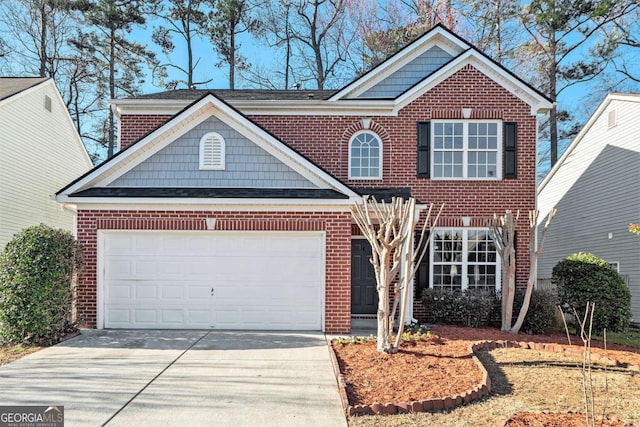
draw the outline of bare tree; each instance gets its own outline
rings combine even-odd
[[[521,7],[519,0],[493,0],[480,2],[473,0],[460,0],[461,13],[465,16],[467,23],[471,24],[473,29],[470,35],[470,39],[479,50],[491,56],[499,63],[503,64],[511,55],[519,41],[517,35],[519,31],[517,17]]]
[[[315,81],[317,89],[323,90],[332,80],[340,80],[340,66],[346,64],[350,48],[355,39],[355,32],[349,31],[347,17],[346,0],[300,0],[294,4],[295,23],[291,26],[292,38],[296,43],[297,50],[296,55],[305,68],[307,73],[305,80],[309,79]]]
[[[442,211],[443,205],[432,223],[431,218],[433,203],[429,208],[421,230],[419,242],[415,245],[414,240],[416,221],[416,202],[414,198],[410,198],[405,202],[402,198],[394,197],[390,203],[379,203],[372,197],[364,196],[362,202],[352,206],[352,216],[360,228],[364,236],[372,246],[372,255],[371,262],[374,268],[377,284],[378,301],[377,320],[377,351],[388,353],[396,353],[401,340],[405,321],[409,292],[418,266],[427,250],[430,239],[427,235],[428,225],[435,226]],[[398,329],[395,342],[391,343],[394,329],[394,321],[398,312],[400,306]],[[394,296],[393,307],[391,307],[390,294],[391,286],[395,283],[393,290]],[[416,252],[415,247],[421,249]]]
[[[516,227],[519,217],[519,211],[514,215],[512,211],[507,210],[504,216],[494,215],[490,225],[491,234],[500,256],[502,266],[501,267],[501,330],[509,332],[511,328],[511,324],[515,291],[516,259],[515,237]]]
[[[515,215],[508,209],[503,217],[495,214],[489,225],[492,237],[498,249],[502,265],[501,311],[502,317],[501,331],[517,334],[521,328],[529,308],[532,293],[535,286],[537,274],[536,273],[537,261],[542,252],[544,242],[550,225],[557,211],[554,207],[549,213],[538,245],[536,247],[537,237],[537,221],[539,214],[538,210],[529,212],[529,255],[530,263],[529,274],[524,299],[516,321],[512,326],[512,317],[515,292],[516,259],[515,238],[516,228],[519,217],[519,211]]]
[[[208,17],[201,8],[204,0],[167,0],[166,9],[164,7],[159,10],[153,11],[152,15],[166,23],[155,28],[152,37],[154,42],[160,46],[165,56],[175,52],[174,36],[184,42],[187,57],[185,65],[179,65],[174,57],[169,63],[160,64],[158,69],[166,72],[166,68],[174,68],[185,75],[186,80],[179,79],[166,82],[162,85],[169,88],[174,88],[180,83],[185,84],[188,89],[200,84],[207,83],[212,80],[200,82],[194,82],[194,72],[200,60],[194,57],[194,40],[206,33],[202,30]]]

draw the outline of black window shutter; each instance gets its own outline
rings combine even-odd
[[[416,271],[415,281],[414,285],[415,293],[415,299],[420,300],[422,296],[423,291],[429,287],[430,263],[430,253],[428,249],[424,257],[420,262]],[[420,236],[420,232],[417,231],[415,234],[415,238],[416,250],[419,251],[423,249],[418,247]],[[423,242],[423,246],[425,245],[429,236],[429,231],[427,231],[425,235],[425,241]]]
[[[418,140],[417,141],[417,177],[429,177],[430,173],[429,169],[430,163],[430,122],[418,122],[417,127]]]
[[[504,159],[504,167],[503,174],[505,179],[513,179],[517,178],[517,123],[513,122],[504,122],[504,154],[503,152]]]

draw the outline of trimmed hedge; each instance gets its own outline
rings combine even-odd
[[[74,294],[73,283],[74,275],[81,265],[81,249],[70,232],[42,225],[26,228],[14,236],[0,254],[0,342],[6,344],[15,344],[22,343],[48,345],[58,342],[62,336],[74,329],[72,322],[72,307]]]
[[[496,295],[492,292],[471,290],[465,291],[446,289],[429,289],[424,290],[422,297],[422,302],[428,312],[432,314],[436,323],[449,323],[460,324],[470,327],[477,327],[489,325],[496,303]]]
[[[595,303],[595,309],[593,317],[593,332],[599,333],[606,329],[612,332],[621,332],[627,329],[631,316],[631,309],[630,292],[625,282],[615,270],[603,259],[588,253],[577,253],[558,263],[554,268],[552,274],[552,283],[556,285],[560,302],[565,312],[572,314],[574,308],[582,320],[584,316],[587,302]]]
[[[425,289],[422,296],[422,302],[426,310],[432,316],[434,323],[451,324],[458,324],[470,327],[477,327],[498,324],[501,317],[501,309],[500,296],[492,292],[472,290],[465,291],[446,289]],[[534,290],[532,294],[529,309],[520,331],[531,334],[545,334],[555,327],[556,294],[550,291]],[[513,321],[515,322],[524,298],[524,289],[517,289],[514,300]]]
[[[526,315],[520,331],[529,334],[546,334],[555,328],[556,324],[557,296],[555,292],[548,290],[540,290],[534,289],[531,296],[529,308]],[[525,289],[517,288],[514,299],[513,322],[515,323],[524,299]]]

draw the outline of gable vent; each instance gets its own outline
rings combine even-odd
[[[617,124],[617,116],[616,111],[615,109],[608,112],[608,128],[612,128],[616,126]]]
[[[45,109],[50,112],[52,112],[52,99],[47,95],[45,95],[44,102]]]
[[[208,133],[202,137],[200,141],[199,160],[199,168],[206,170],[225,170],[225,142],[223,137],[217,133]]]

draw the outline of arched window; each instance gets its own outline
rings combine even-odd
[[[199,158],[199,168],[205,170],[225,170],[225,142],[223,137],[217,133],[207,133],[200,139]]]
[[[374,133],[370,131],[362,131],[353,135],[349,144],[349,179],[382,179],[382,143],[379,137]]]

